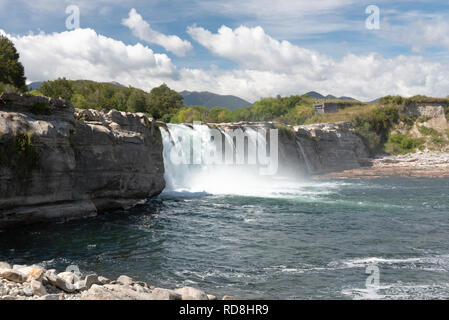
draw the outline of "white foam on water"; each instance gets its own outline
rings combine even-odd
[[[449,296],[449,283],[427,284],[405,284],[401,282],[396,282],[396,283],[370,288],[344,288],[340,293],[355,300],[417,300],[415,299],[424,300],[447,299]]]
[[[369,257],[367,258],[351,259],[338,262],[337,261],[337,265],[340,264],[345,267],[350,268],[361,267],[365,267],[366,265],[377,264],[385,264],[392,265],[390,264],[409,263],[414,263],[419,262],[423,259],[421,258],[417,258],[395,259],[388,259],[376,257]]]
[[[341,292],[342,295],[349,296],[353,299],[356,300],[382,300],[386,298],[386,296],[378,293],[381,288],[384,289],[388,288],[386,287],[380,287],[380,286],[376,288],[359,288],[343,289]]]
[[[387,266],[391,268],[416,269],[419,270],[433,272],[449,272],[449,255],[436,255],[438,256],[433,256],[410,258],[398,258],[388,259],[380,257],[372,257],[353,259],[349,259],[336,261],[332,261],[323,267],[319,266],[304,264],[301,263],[295,266],[277,265],[265,268],[263,269],[272,272],[306,273],[324,272],[356,268],[365,268],[370,265]]]
[[[375,264],[382,265],[388,265],[392,267],[399,267],[415,269],[419,269],[431,271],[439,271],[444,270],[449,271],[449,255],[445,254],[443,255],[438,255],[421,257],[401,258],[365,257],[367,258],[345,259],[347,260],[334,261],[330,262],[328,266],[338,269],[345,268],[363,268],[369,265]]]

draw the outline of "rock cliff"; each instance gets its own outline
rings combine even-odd
[[[409,105],[408,105],[404,108],[404,112],[407,116],[416,118],[421,117],[436,118],[445,117],[445,113],[444,108],[442,104],[434,103],[414,103]]]
[[[346,122],[338,123],[326,123],[298,126],[295,127],[296,135],[298,146],[302,153],[310,174],[316,174],[357,168],[370,164],[369,154],[365,145],[360,137],[353,132],[353,128],[351,124]]]
[[[256,130],[261,127],[266,130],[271,129],[278,129],[278,161],[279,163],[277,175],[293,178],[298,178],[308,174],[311,175],[357,168],[370,165],[371,161],[368,150],[360,137],[354,133],[354,129],[351,123],[346,122],[334,123],[325,123],[299,126],[293,127],[273,122],[239,122],[233,123],[207,124],[213,128],[215,127],[224,132],[229,132],[230,130],[241,129],[245,130],[250,129]]]
[[[3,94],[0,98],[0,228],[23,223],[30,223],[52,219],[64,220],[95,215],[101,210],[129,207],[144,199],[158,194],[165,188],[161,134],[154,122],[143,114],[132,114],[113,110],[107,113],[93,110],[75,110],[71,104],[61,99],[12,94]]]

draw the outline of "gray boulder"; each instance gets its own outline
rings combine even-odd
[[[184,300],[208,300],[208,296],[202,291],[198,289],[191,287],[185,287],[174,290],[174,292],[181,295],[183,301]]]

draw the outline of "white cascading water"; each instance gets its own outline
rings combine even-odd
[[[313,171],[308,159],[308,157],[307,157],[304,149],[300,141],[298,140],[296,141],[300,151],[303,157],[306,167],[308,173],[311,174],[313,173]]]
[[[202,141],[202,147],[215,152],[216,146],[211,140],[211,129],[205,125],[167,124],[168,131],[161,128],[164,149],[163,153],[164,159],[166,186],[165,192],[178,192],[218,194],[227,194],[271,197],[297,195],[299,189],[303,189],[309,184],[304,181],[294,181],[274,175],[270,176],[261,175],[257,165],[236,165],[235,161],[237,157],[245,157],[236,151],[234,155],[234,164],[224,164],[218,165],[205,163],[204,159],[199,159],[192,150],[193,140]],[[257,149],[257,141],[262,141],[266,143],[266,139],[256,130],[246,126],[244,130],[247,138],[247,153],[251,148]],[[224,137],[224,148],[230,148],[235,150],[234,140],[225,130],[219,130]],[[176,164],[171,158],[173,153],[184,159],[187,164]],[[181,141],[185,136],[188,140]]]

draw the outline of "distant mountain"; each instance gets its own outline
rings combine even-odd
[[[209,108],[220,106],[232,110],[252,105],[251,103],[245,100],[235,96],[229,95],[220,95],[209,92],[197,92],[183,91],[179,93],[184,97],[184,105],[189,106],[196,105],[200,105]]]
[[[33,90],[37,90],[38,89],[42,86],[43,82],[44,81],[36,81],[38,82],[33,82],[27,85],[29,91]]]
[[[338,97],[331,95],[324,96],[319,93],[314,91],[311,91],[305,94],[310,97],[312,97],[318,99],[334,100],[333,99],[352,101],[355,101],[356,99],[350,97],[342,96],[343,97]]]
[[[379,103],[377,102],[381,99],[379,98],[376,99],[371,101],[365,102],[368,104],[374,104]]]
[[[114,81],[110,82],[110,83],[120,87],[125,87],[125,86],[118,82]]]
[[[358,100],[351,97],[342,96],[336,99],[343,100],[352,101],[356,101]]]
[[[319,93],[314,91],[311,91],[307,93],[304,95],[308,95],[307,96],[319,99],[325,99],[325,97]]]

